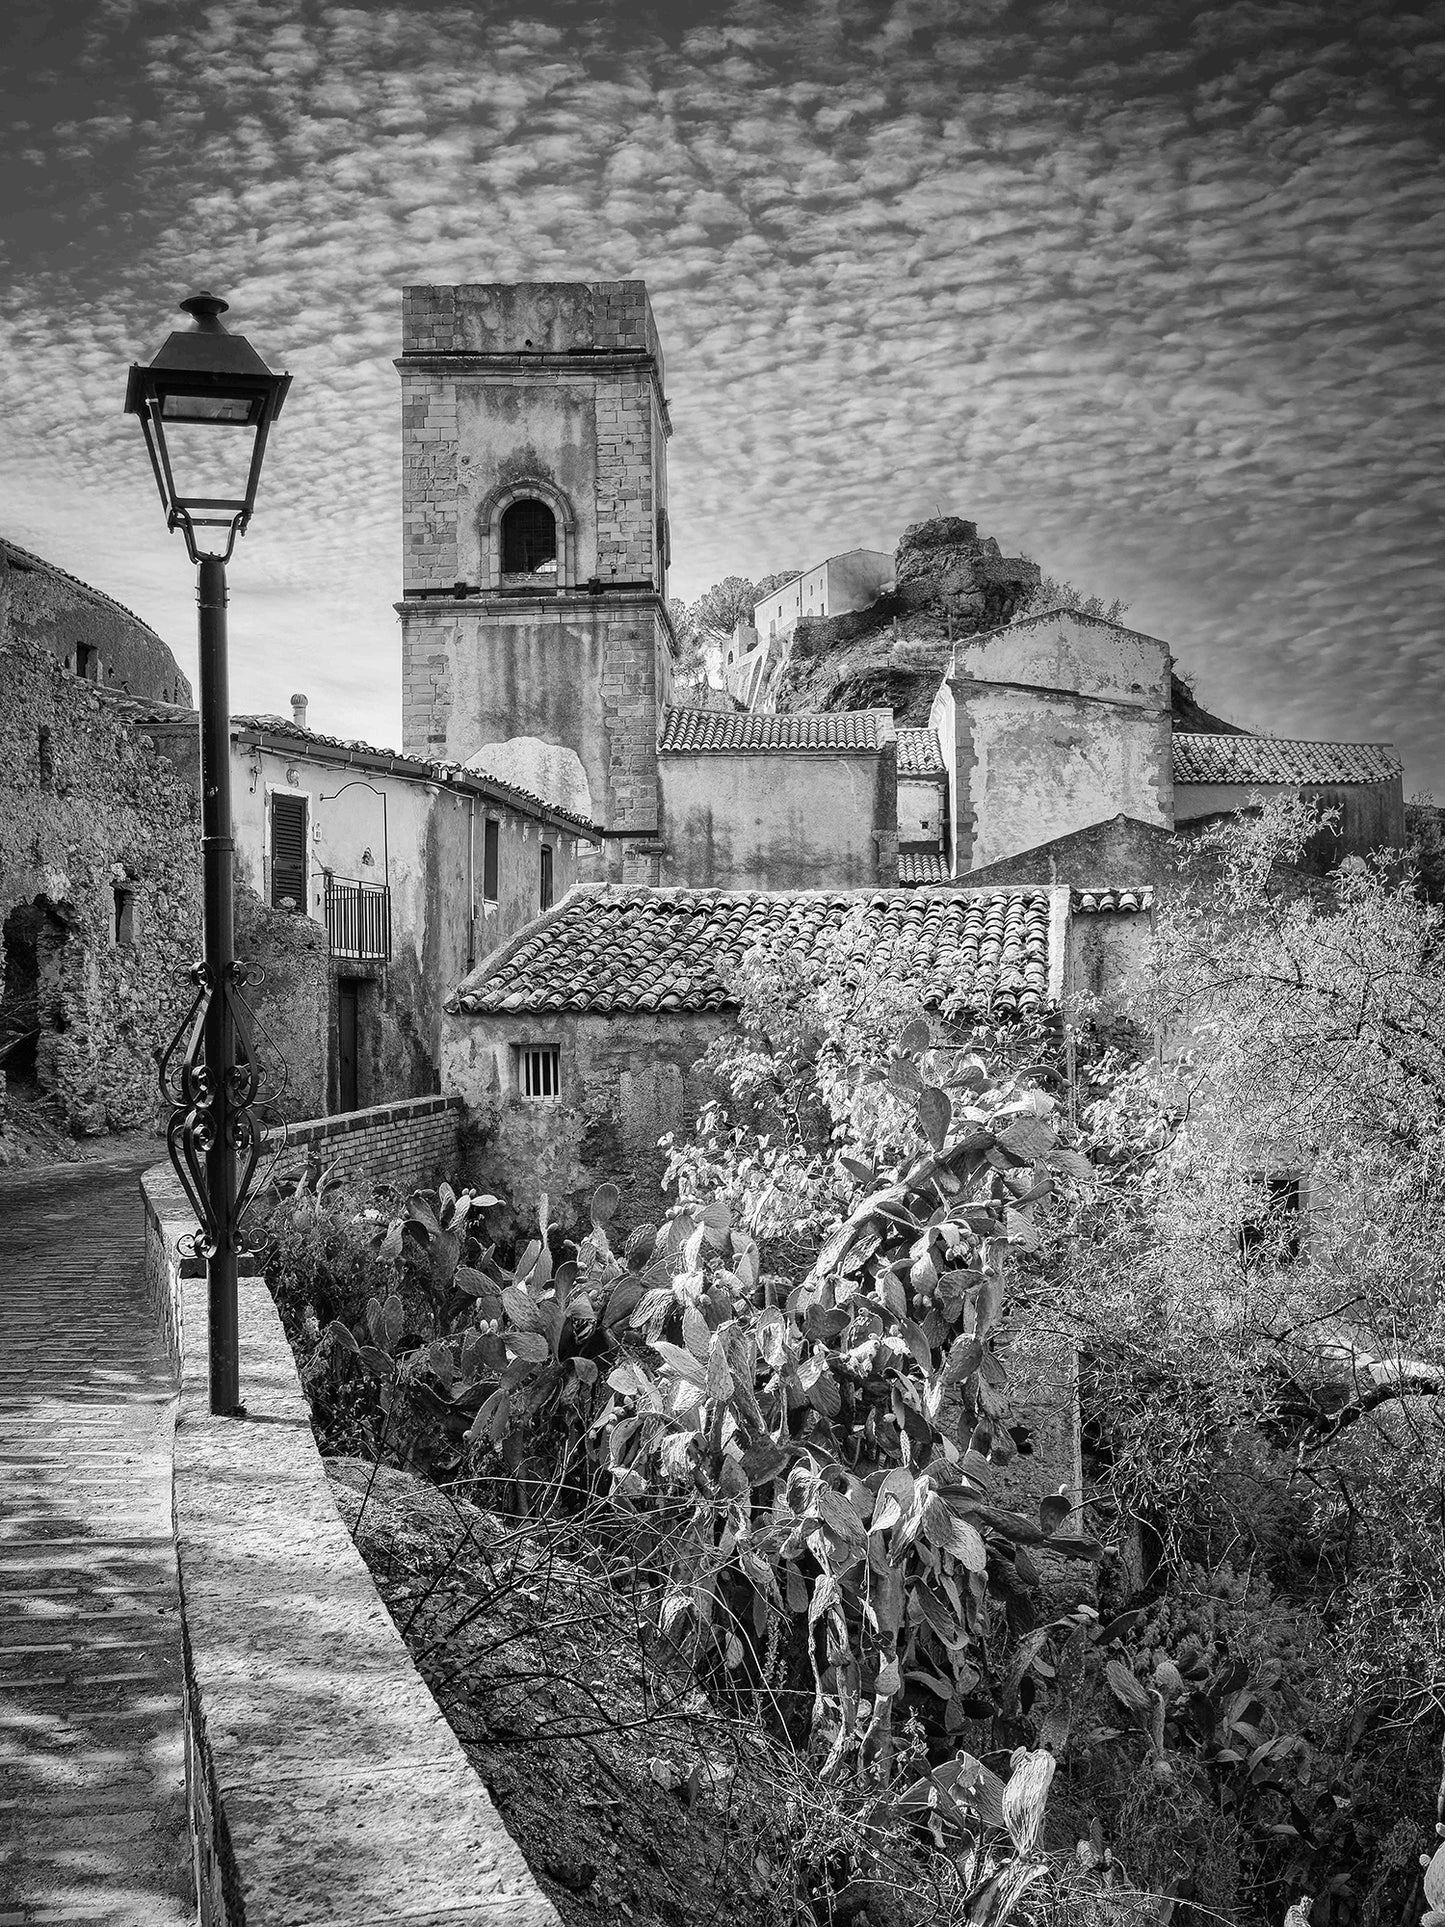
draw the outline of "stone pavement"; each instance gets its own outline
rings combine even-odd
[[[195,1916],[185,1804],[180,1632],[171,1511],[171,1447],[175,1400],[164,1351],[146,1313],[142,1282],[142,1217],[136,1175],[159,1157],[155,1141],[113,1148],[103,1161],[0,1174],[0,1927],[46,1927],[66,1921],[113,1927],[191,1927]]]

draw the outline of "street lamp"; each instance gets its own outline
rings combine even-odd
[[[202,292],[179,304],[194,326],[171,334],[149,367],[131,367],[124,409],[139,416],[170,529],[181,529],[198,574],[203,878],[203,958],[192,970],[197,995],[160,1061],[161,1088],[173,1106],[166,1136],[170,1157],[199,1221],[208,1277],[210,1410],[234,1414],[240,1411],[237,1294],[238,1228],[256,1166],[260,1138],[250,1109],[259,1084],[248,1009],[240,992],[246,972],[234,957],[233,866],[226,619],[226,563],[252,515],[267,437],[289,391],[290,375],[272,373],[243,337],[230,334],[219,319],[229,304]]]

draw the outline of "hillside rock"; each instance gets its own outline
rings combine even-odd
[[[779,671],[774,693],[775,708],[784,712],[889,707],[899,724],[924,725],[940,679],[948,670],[954,641],[1001,626],[1025,606],[1040,578],[1039,567],[1023,558],[1005,558],[996,540],[979,537],[976,524],[951,515],[909,526],[895,554],[896,588],[865,610],[830,618],[799,621],[788,658]]]

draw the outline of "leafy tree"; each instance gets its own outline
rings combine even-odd
[[[1118,622],[1126,615],[1129,605],[1118,598],[1106,604],[1098,594],[1087,594],[1066,581],[1045,575],[1012,619],[1016,622],[1026,617],[1059,608],[1076,611],[1081,614]]]
[[[1445,810],[1435,804],[1429,795],[1423,794],[1412,799],[1406,807],[1406,853],[1415,871],[1418,889],[1429,903],[1445,903]]]
[[[773,590],[796,578],[802,572],[794,569],[766,575],[756,582],[742,576],[730,575],[713,585],[691,605],[674,602],[672,606],[676,626],[694,648],[702,653],[725,642],[733,633],[739,620],[750,620],[755,604]]]
[[[1404,1903],[1414,1852],[1424,1843],[1430,1760],[1445,1727],[1445,916],[1387,862],[1348,861],[1322,882],[1302,866],[1319,817],[1300,803],[1281,802],[1209,834],[1194,875],[1159,907],[1151,971],[1132,1006],[1159,1055],[1105,1066],[1085,1110],[1099,1182],[1077,1216],[1067,1272],[1051,1277],[1033,1307],[1078,1335],[1104,1517],[1141,1524],[1165,1598],[1196,1596],[1255,1571],[1254,1604],[1233,1603],[1204,1635],[1221,1661],[1252,1641],[1273,1683],[1250,1691],[1275,1713],[1250,1717],[1261,1738],[1298,1721],[1304,1747],[1275,1792],[1276,1767],[1238,1810],[1254,1893],[1282,1905],[1292,1882],[1350,1897],[1367,1912]],[[1411,1808],[1418,1816],[1412,1841],[1395,1834]]]

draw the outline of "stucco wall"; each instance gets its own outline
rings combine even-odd
[[[403,726],[406,754],[465,764],[486,746],[528,736],[573,751],[585,772],[594,819],[615,834],[653,835],[657,822],[656,738],[660,661],[671,653],[655,597],[613,597],[591,601],[530,599],[510,610],[475,600],[462,604],[401,604],[403,647]],[[614,869],[621,864],[621,850],[611,852]]]
[[[95,687],[63,669],[49,643],[12,631],[0,655],[0,919],[11,918],[5,1022],[10,1038],[31,1026],[19,1013],[32,998],[18,995],[33,939],[37,948],[35,1076],[41,1091],[54,1094],[72,1128],[95,1130],[151,1124],[161,1113],[152,1049],[167,1042],[192,993],[187,971],[199,952],[199,841],[196,730],[166,727],[157,738]],[[130,895],[129,941],[116,941],[116,887]],[[3,1060],[8,1076],[29,1083],[26,1048]]]
[[[287,933],[282,912],[248,922],[249,954],[267,973],[255,994],[260,1016],[289,1039],[295,1087],[279,1114],[287,1118],[319,1116],[340,1105],[335,1066],[336,980],[346,976],[359,982],[358,1100],[363,1105],[434,1093],[439,1085],[441,1003],[474,961],[511,939],[540,909],[541,849],[552,848],[554,895],[558,900],[578,878],[580,854],[590,849],[575,833],[536,820],[492,797],[465,793],[443,784],[346,767],[308,755],[305,743],[267,745],[243,737],[232,742],[237,875],[244,886],[269,900],[269,798],[273,791],[308,799],[309,872],[303,931]],[[391,961],[333,960],[326,980],[324,871],[338,876],[391,885]],[[489,817],[499,823],[497,897],[489,902],[484,895],[485,824]],[[319,942],[322,967],[319,1008],[315,978],[298,970],[299,952]]]
[[[1340,829],[1323,840],[1329,847],[1320,851],[1323,859],[1336,862],[1346,855],[1364,855],[1378,848],[1403,849],[1406,840],[1402,780],[1397,778],[1379,783],[1335,786],[1309,785],[1176,784],[1174,793],[1176,822],[1183,823],[1214,814],[1239,812],[1268,798],[1294,795],[1340,812]]]
[[[0,648],[8,634],[22,635],[48,650],[63,669],[77,670],[77,646],[88,645],[95,653],[90,672],[92,681],[139,699],[190,704],[191,688],[167,645],[146,624],[99,591],[40,559],[0,540]]]
[[[711,1040],[732,1024],[730,1015],[659,1013],[598,1015],[560,1014],[480,1017],[448,1013],[443,1024],[443,1090],[458,1097],[484,1121],[488,1135],[478,1154],[477,1175],[514,1183],[529,1144],[533,1166],[544,1169],[550,1148],[577,1149],[567,1189],[585,1193],[605,1178],[615,1182],[624,1194],[623,1222],[656,1219],[661,1205],[660,1182],[665,1160],[657,1141],[666,1132],[690,1128],[700,1101],[700,1085],[693,1068]],[[557,1047],[562,1086],[557,1100],[527,1102],[517,1092],[519,1049]]]
[[[1131,888],[1160,882],[1170,875],[1183,852],[1163,825],[1143,824],[1121,812],[1106,820],[1039,845],[969,873],[969,887],[998,884],[1068,884],[1078,888]]]
[[[899,778],[897,788],[897,832],[900,845],[915,843],[938,845],[944,841],[947,828],[947,785],[941,778]]]
[[[661,879],[662,883],[733,889],[850,888],[895,884],[897,873],[897,828],[894,747],[849,754],[792,753],[666,754],[659,758]]]
[[[1147,911],[1131,912],[1075,913],[1069,919],[1065,971],[1066,994],[1114,1000],[1131,988],[1141,986],[1149,958],[1153,918]]]
[[[1170,739],[1170,656],[1165,643],[1118,626],[1061,613],[1044,621],[1006,628],[958,648],[956,666],[934,703],[933,725],[952,746],[951,810],[956,871],[963,874],[1120,813],[1167,826],[1174,820]]]

